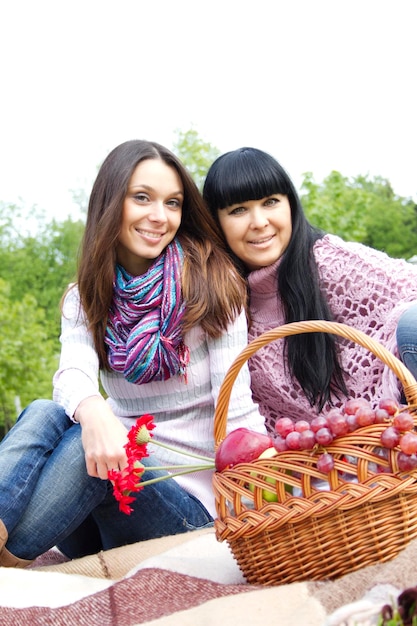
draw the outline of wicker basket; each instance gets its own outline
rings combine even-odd
[[[277,453],[274,457],[241,464],[214,474],[213,484],[217,513],[215,527],[217,539],[228,542],[232,552],[248,582],[266,585],[283,584],[297,581],[333,579],[373,563],[387,561],[396,556],[408,542],[417,536],[417,470],[406,473],[399,472],[396,459],[398,450],[385,450],[381,458],[380,434],[386,425],[374,424],[337,438],[327,449],[335,458],[335,468],[328,474],[319,473],[316,466],[318,455],[307,451],[289,451]],[[287,324],[264,333],[249,344],[236,359],[228,371],[221,388],[215,415],[215,441],[217,446],[225,437],[228,408],[232,387],[241,367],[258,349],[275,340],[291,335],[309,332],[325,332],[341,336],[366,348],[388,365],[401,382],[410,412],[415,416],[417,411],[417,382],[403,363],[377,342],[363,333],[343,324],[321,321],[309,321]],[[266,489],[276,491],[276,502],[263,500],[262,491]]]

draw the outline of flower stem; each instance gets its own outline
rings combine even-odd
[[[176,469],[188,469],[191,471],[203,469],[214,469],[215,466],[213,462],[210,464],[200,464],[192,465],[188,464],[184,465],[159,466],[151,466],[153,467],[144,466],[143,474],[147,471],[152,470],[158,471]]]
[[[177,476],[188,474],[194,472],[196,466],[188,466],[188,469],[183,471],[173,473],[147,480],[139,483],[143,487],[150,484],[154,484],[160,482],[169,478],[174,478]],[[198,465],[199,470],[208,469],[213,469],[213,465],[208,465],[206,466],[202,465]]]
[[[176,448],[163,443],[157,440],[151,439],[149,443],[154,444],[167,449],[183,455],[186,456],[195,458],[213,463],[214,463],[214,459],[209,457],[188,452],[183,451]]]

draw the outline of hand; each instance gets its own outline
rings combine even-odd
[[[127,435],[128,431],[112,412],[107,402],[100,396],[91,396],[80,403],[75,413],[75,419],[81,424],[82,432],[82,441],[85,453],[87,473],[91,476],[103,479],[108,479],[108,471],[112,469],[123,469],[127,464],[126,452],[124,447],[128,440]]]

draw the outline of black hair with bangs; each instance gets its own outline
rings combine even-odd
[[[262,151],[254,148],[245,147],[233,152],[229,152],[219,157],[212,165],[204,187],[204,195],[212,213],[224,208],[244,201],[261,199],[274,194],[280,194],[295,197],[296,192],[291,180],[278,162]]]
[[[251,200],[258,200],[278,193],[287,196],[290,205],[292,232],[289,244],[282,257],[277,269],[277,298],[281,299],[284,309],[286,323],[309,320],[332,320],[333,316],[321,287],[317,265],[313,253],[314,243],[325,234],[314,227],[308,222],[292,180],[277,160],[269,154],[256,148],[244,147],[221,155],[215,160],[208,171],[203,190],[203,196],[220,229],[218,212],[230,206]],[[319,413],[327,403],[332,404],[332,395],[339,399],[340,393],[348,395],[342,369],[339,361],[336,336],[324,333],[305,333],[285,338],[289,371],[299,382],[311,406],[316,406]],[[229,250],[230,254],[241,273],[248,274],[241,261]]]

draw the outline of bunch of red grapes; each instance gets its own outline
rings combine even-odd
[[[309,423],[306,419],[296,421],[288,417],[279,418],[276,422],[273,440],[275,449],[279,452],[290,450],[324,450],[317,459],[317,469],[325,473],[330,472],[334,466],[334,460],[331,454],[325,451],[335,438],[374,424],[386,424],[386,428],[381,433],[381,446],[389,449],[398,448],[397,463],[400,471],[409,471],[417,468],[417,433],[414,429],[414,420],[411,413],[391,398],[380,399],[375,409],[367,399],[349,399],[342,408],[332,408],[327,415],[316,416]]]

